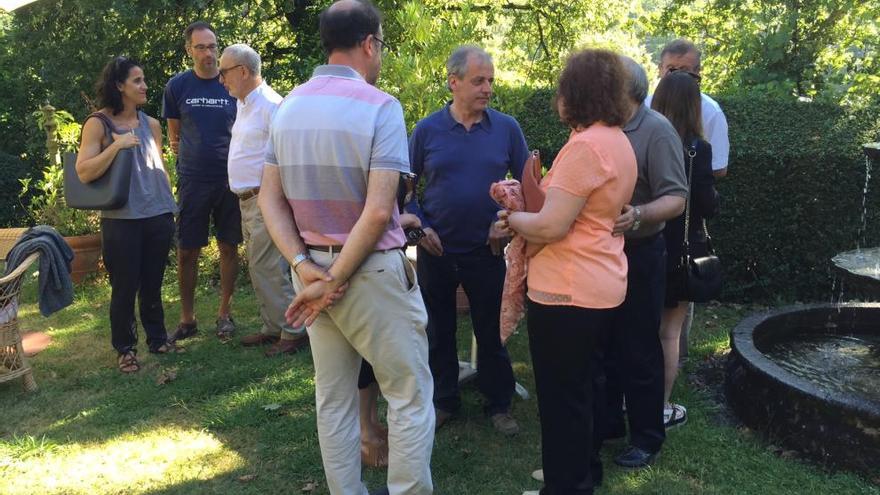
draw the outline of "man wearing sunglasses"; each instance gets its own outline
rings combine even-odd
[[[719,104],[705,93],[701,93],[702,104],[701,109],[703,134],[712,147],[712,166],[714,173],[717,178],[726,176],[728,164],[729,150],[728,124],[725,116]],[[685,39],[677,39],[665,45],[662,51],[658,71],[661,78],[671,72],[683,71],[700,81],[701,77],[701,52],[693,43]],[[650,94],[644,103],[650,108],[652,96]]]
[[[232,128],[236,115],[236,103],[221,83],[217,60],[218,43],[212,27],[207,22],[197,21],[188,26],[184,32],[186,51],[193,63],[193,68],[175,75],[166,85],[161,115],[168,120],[168,139],[176,156],[177,189],[180,212],[178,218],[178,277],[181,300],[181,313],[178,327],[171,338],[176,341],[190,337],[197,332],[194,296],[198,273],[198,261],[201,248],[208,245],[209,223],[213,216],[220,259],[221,289],[216,331],[220,340],[228,340],[235,328],[229,311],[238,267],[237,246],[242,240],[241,217],[237,196],[230,191],[228,182],[227,163]]]

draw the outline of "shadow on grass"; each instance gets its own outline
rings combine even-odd
[[[60,448],[99,448],[133,432],[172,428],[208,432],[243,459],[244,465],[207,483],[210,492],[228,484],[237,493],[274,490],[282,483],[323,479],[315,427],[313,373],[310,353],[266,359],[260,349],[241,348],[236,342],[220,344],[209,330],[185,342],[187,353],[161,356],[149,355],[141,341],[141,371],[127,376],[118,372],[115,365],[115,353],[110,346],[106,303],[95,305],[93,301],[108,301],[110,291],[100,284],[80,289],[74,305],[47,319],[33,311],[23,312],[20,322],[24,329],[41,329],[53,335],[53,346],[31,360],[40,390],[34,394],[24,394],[18,382],[0,384],[0,395],[9,399],[0,403],[0,440],[27,433]],[[239,323],[243,334],[258,327],[258,316],[244,315],[257,307],[246,288],[237,295],[242,313]],[[204,479],[167,487],[169,493],[200,493],[185,486],[190,483],[206,484]],[[156,379],[171,369],[177,377],[161,386]],[[166,299],[166,313],[176,313],[174,303]],[[255,475],[253,481],[238,481],[239,476]],[[200,305],[199,314],[212,314]]]

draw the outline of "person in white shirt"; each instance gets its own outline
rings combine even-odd
[[[242,222],[242,232],[246,242],[249,272],[261,309],[262,328],[260,332],[243,337],[240,342],[245,346],[272,344],[265,354],[269,356],[294,352],[309,342],[304,327],[294,329],[287,324],[284,313],[295,294],[289,277],[289,265],[274,244],[265,225],[257,200],[262,176],[271,119],[282,98],[261,77],[261,61],[259,55],[246,44],[235,44],[224,49],[219,64],[220,80],[231,96],[237,98],[237,113],[229,148],[228,173],[230,190],[239,196]]]
[[[727,175],[729,152],[728,123],[720,105],[712,98],[701,92],[701,99],[702,127],[705,138],[712,146],[712,166],[716,179]],[[663,48],[658,69],[661,78],[670,72],[679,71],[684,71],[692,75],[699,81],[701,77],[701,52],[692,42],[680,38],[669,43]],[[652,95],[649,95],[645,103],[650,107]]]

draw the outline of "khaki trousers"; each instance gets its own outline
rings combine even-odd
[[[366,495],[367,491],[361,479],[360,435],[357,381],[362,358],[372,363],[379,387],[388,404],[389,458],[387,485],[391,495],[420,495],[433,493],[430,464],[434,435],[433,383],[428,361],[427,317],[414,268],[401,249],[372,252],[351,279],[349,289],[335,305],[322,312],[308,330],[315,369],[317,423],[320,446],[329,492],[334,495]],[[311,249],[310,254],[318,264],[328,267],[335,255]],[[302,290],[302,284],[294,274],[293,279],[296,290]]]
[[[305,333],[305,328],[294,329],[286,323],[285,312],[295,295],[291,282],[287,276],[290,270],[289,265],[274,244],[268,232],[257,202],[257,195],[240,202],[242,228],[247,254],[250,278],[260,306],[260,314],[263,323],[261,333],[280,337],[285,340],[292,339]]]

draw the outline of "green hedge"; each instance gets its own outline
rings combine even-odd
[[[22,201],[19,196],[22,186],[18,179],[26,177],[31,174],[31,168],[29,163],[15,156],[0,152],[0,189],[0,227],[22,226],[28,225],[27,214],[22,205]]]
[[[861,143],[880,140],[880,105],[854,113],[830,104],[772,100],[759,95],[718,98],[729,121],[731,148],[729,175],[717,183],[722,199],[721,215],[708,225],[726,272],[725,301],[829,301],[833,280],[829,259],[837,252],[880,243],[880,183],[876,174],[871,178],[867,198],[867,227],[863,241],[859,242],[865,171],[865,158],[861,151]],[[537,90],[519,104],[508,109],[520,122],[530,147],[541,149],[547,167],[569,135],[550,107],[552,90]]]

